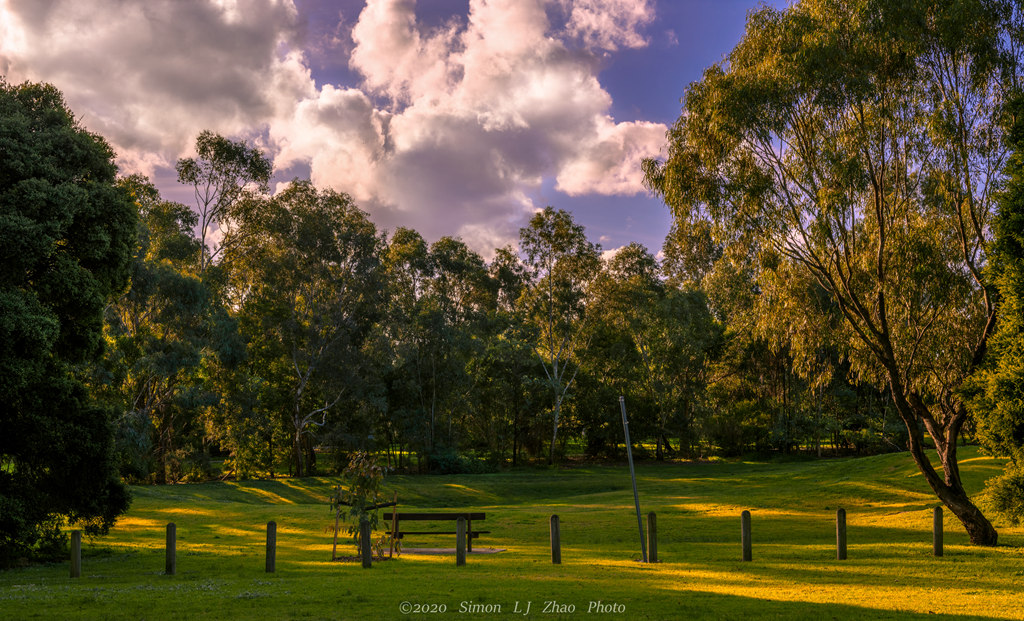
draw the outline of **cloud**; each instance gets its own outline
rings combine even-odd
[[[256,133],[267,118],[287,113],[298,99],[312,93],[312,82],[299,51],[295,47],[299,15],[290,0],[261,0],[206,2],[147,1],[138,3],[115,0],[36,2],[32,0],[11,0],[1,5],[0,68],[11,83],[27,80],[52,82],[62,89],[69,104],[86,126],[111,140],[121,157],[122,167],[152,172],[153,167],[173,162],[205,127],[233,136]]]
[[[621,246],[619,247],[607,249],[602,251],[600,255],[601,260],[606,264],[609,264],[615,257],[625,246]]]
[[[349,63],[363,78],[361,89],[348,95],[359,100],[358,124],[330,121],[324,114],[272,127],[270,134],[290,160],[310,160],[314,182],[350,192],[385,226],[412,225],[429,238],[455,233],[486,255],[496,247],[516,240],[518,229],[538,206],[528,198],[546,178],[557,178],[557,189],[571,195],[602,194],[635,194],[642,191],[640,159],[657,155],[664,143],[665,125],[643,122],[617,122],[608,115],[613,100],[597,79],[601,64],[589,46],[642,45],[637,29],[649,22],[653,10],[645,3],[583,1],[569,6],[567,21],[553,24],[550,10],[566,3],[537,0],[472,0],[466,22],[451,21],[429,31],[418,24],[413,0],[387,0],[368,4],[351,32],[355,43]],[[337,93],[326,88],[299,108],[337,108]],[[594,17],[603,7],[612,11],[603,21]]]
[[[644,158],[657,156],[665,142],[665,126],[659,123],[643,122],[614,123],[608,116],[598,122],[596,131],[585,137],[576,151],[565,163],[557,176],[557,189],[571,196],[593,193],[604,194],[633,194],[642,186],[643,176],[640,164]]]
[[[571,3],[570,15],[567,31],[572,35],[579,38],[589,47],[615,51],[621,47],[634,48],[646,47],[648,41],[641,31],[655,19],[654,5],[647,0],[576,0]]]
[[[0,0],[0,66],[10,81],[43,80],[57,84],[86,126],[108,138],[116,148],[123,169],[151,173],[186,153],[200,129],[256,140],[274,156],[277,169],[308,169],[314,184],[347,192],[383,227],[412,226],[429,239],[456,234],[485,255],[517,238],[518,230],[538,206],[531,200],[546,179],[555,179],[557,189],[570,195],[607,194],[627,195],[642,192],[639,159],[659,154],[666,126],[642,121],[618,121],[609,115],[613,99],[598,80],[603,55],[620,48],[645,46],[644,28],[653,20],[653,2],[641,0],[470,0],[468,15],[428,28],[417,20],[415,0],[370,0],[351,27],[351,45],[304,40],[304,20],[291,0],[180,2],[165,0],[130,3],[119,0],[33,2]],[[332,50],[345,54],[360,83],[316,85],[309,55],[320,59]]]

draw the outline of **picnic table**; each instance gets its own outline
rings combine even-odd
[[[454,530],[420,530],[416,531],[402,530],[401,526],[403,522],[455,522],[461,517],[466,519],[467,551],[472,552],[472,540],[483,534],[489,534],[490,531],[474,530],[472,525],[474,521],[483,521],[486,517],[485,512],[449,511],[443,512],[389,512],[383,514],[383,519],[392,525],[391,530],[394,539],[402,539],[407,535],[454,535],[458,533]]]

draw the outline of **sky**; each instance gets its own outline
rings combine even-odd
[[[178,158],[193,155],[195,137],[204,129],[257,145],[274,160],[276,191],[296,177],[349,194],[380,228],[412,227],[431,242],[445,235],[457,236],[489,260],[495,248],[516,243],[519,228],[546,205],[571,211],[591,239],[608,252],[636,240],[657,254],[671,225],[667,208],[642,187],[641,160],[665,154],[665,131],[678,116],[685,87],[728,53],[742,37],[747,12],[759,4],[751,0],[72,0],[0,0],[0,74],[12,85],[27,80],[49,82],[60,88],[82,125],[111,142],[122,174],[140,172],[151,177],[165,198],[191,204],[191,192],[176,182],[173,166]]]

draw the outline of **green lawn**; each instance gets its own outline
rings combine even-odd
[[[1024,619],[1024,529],[999,524],[1001,546],[990,550],[969,547],[961,525],[946,512],[946,557],[931,557],[931,515],[936,502],[906,454],[857,459],[782,463],[638,464],[642,510],[658,512],[660,564],[641,564],[629,474],[625,466],[592,466],[468,476],[394,476],[386,481],[387,494],[398,491],[402,509],[470,508],[487,512],[487,521],[473,526],[489,529],[474,545],[507,549],[501,554],[470,556],[467,566],[456,568],[454,556],[404,556],[364,570],[357,564],[329,563],[331,518],[326,499],[334,479],[231,482],[135,488],[132,509],[108,537],[86,544],[82,579],[69,579],[69,563],[0,572],[0,619],[487,619],[522,618],[529,601],[531,619],[890,619],[895,618]],[[997,463],[968,449],[962,466],[968,489],[979,491],[985,479],[998,472]],[[172,520],[178,527],[177,576],[164,576],[164,525]],[[740,563],[739,513],[746,508],[753,514],[753,562]],[[263,572],[266,521],[278,521],[278,572]],[[835,561],[835,510],[848,510],[849,560]],[[547,518],[553,513],[561,517],[563,565],[550,565]],[[455,537],[407,539],[406,546],[450,546]],[[403,602],[447,611],[403,616]],[[587,612],[593,601],[618,612]],[[556,602],[561,613],[544,614],[545,602]],[[500,608],[502,613],[459,612]]]

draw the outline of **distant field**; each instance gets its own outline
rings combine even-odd
[[[638,469],[642,510],[658,512],[660,564],[638,564],[639,544],[628,470],[624,465],[532,470],[473,476],[394,476],[385,481],[388,495],[397,490],[402,509],[470,508],[487,512],[487,531],[474,545],[508,549],[503,554],[471,555],[466,567],[455,568],[454,556],[403,556],[365,570],[355,564],[329,563],[331,514],[326,499],[334,479],[231,482],[135,488],[132,509],[108,537],[86,544],[82,579],[69,579],[69,563],[0,572],[0,619],[498,619],[527,617],[547,619],[936,619],[1024,619],[1024,529],[999,524],[1001,546],[992,550],[969,547],[962,527],[947,511],[945,558],[931,557],[931,514],[937,503],[906,454],[867,458],[785,463],[641,464]],[[999,464],[967,449],[962,465],[966,486],[976,493]],[[178,525],[178,575],[164,576],[164,525],[172,521]],[[561,515],[563,565],[550,565],[547,520],[551,514]],[[835,509],[848,511],[849,559],[835,561]],[[747,508],[753,515],[753,562],[740,563],[740,512]],[[277,573],[264,573],[265,523],[278,521]],[[455,537],[407,539],[406,546],[452,546]],[[403,602],[445,612],[403,615]],[[553,613],[543,613],[545,602],[556,602]]]

